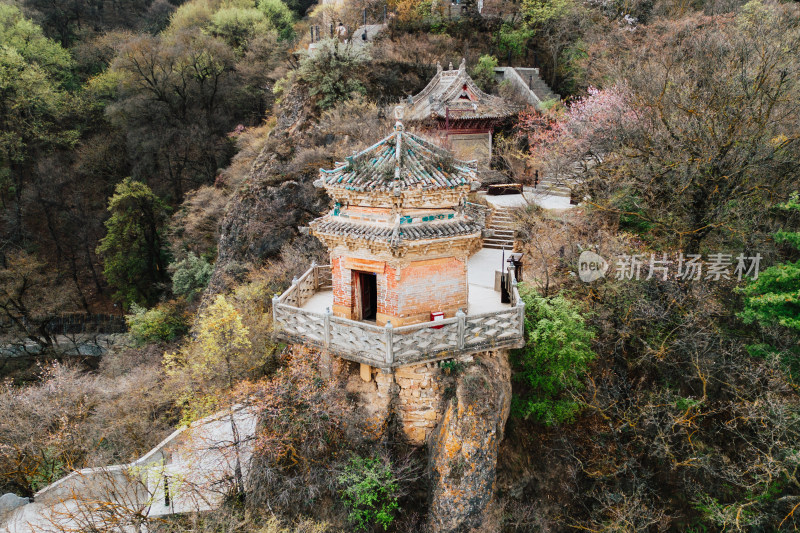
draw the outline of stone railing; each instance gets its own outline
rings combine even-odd
[[[384,327],[334,316],[329,309],[324,313],[309,311],[301,308],[317,291],[331,289],[330,266],[313,266],[302,276],[294,280],[291,287],[281,295],[273,298],[273,316],[276,335],[283,340],[310,344],[325,349],[342,358],[380,368],[390,368],[447,358],[500,348],[517,348],[524,345],[524,304],[519,295],[514,278],[513,269],[509,270],[511,307],[494,312],[468,315],[459,310],[456,316],[442,321],[428,322],[395,328],[389,322]]]
[[[477,222],[485,228],[487,225],[487,217],[492,210],[487,206],[468,202],[464,202],[461,206],[462,212]]]

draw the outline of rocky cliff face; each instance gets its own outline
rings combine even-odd
[[[507,351],[481,353],[456,379],[456,394],[445,406],[440,423],[430,438],[431,447],[429,465],[432,481],[431,505],[429,514],[432,532],[441,533],[473,530],[487,532],[498,526],[498,521],[485,519],[490,512],[495,486],[497,457],[511,403],[511,373]]]
[[[299,239],[305,241],[301,247],[309,258],[320,248],[317,240],[300,235],[299,228],[325,212],[328,208],[329,201],[326,194],[313,186],[320,166],[327,165],[328,161],[313,161],[299,169],[292,165],[296,151],[314,140],[306,138],[301,129],[310,125],[307,95],[300,89],[296,88],[284,97],[276,125],[270,133],[263,150],[255,160],[244,183],[232,196],[220,226],[220,238],[218,244],[218,256],[208,293],[216,293],[224,290],[239,276],[254,266],[259,266],[267,259],[277,256],[285,244]]]
[[[436,362],[404,367],[388,373],[373,368],[369,382],[362,381],[356,364],[342,364],[347,391],[359,397],[357,404],[364,414],[367,424],[383,432],[390,420],[395,420],[401,437],[414,446],[428,445],[430,451],[428,467],[431,481],[430,527],[436,533],[471,531],[489,532],[500,523],[490,517],[495,489],[497,458],[511,404],[511,373],[507,350],[482,353],[457,362],[448,374]]]

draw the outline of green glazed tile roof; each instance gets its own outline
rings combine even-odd
[[[426,240],[476,234],[481,232],[482,226],[477,222],[470,220],[454,220],[439,222],[430,222],[407,225],[399,225],[391,226],[367,224],[338,219],[331,216],[326,216],[312,222],[311,226],[316,233],[331,235],[344,235],[367,241],[382,241],[394,245],[404,241]]]
[[[433,190],[450,189],[471,184],[476,178],[476,165],[474,161],[466,162],[454,159],[450,152],[402,129],[402,125],[398,125],[395,132],[372,146],[348,158],[346,162],[337,163],[337,167],[331,170],[320,169],[322,184],[327,187],[363,192],[371,191],[380,192],[390,192],[396,190]],[[400,157],[397,156],[398,143],[400,147]]]

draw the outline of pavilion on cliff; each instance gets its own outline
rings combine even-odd
[[[500,125],[519,111],[518,106],[508,102],[501,97],[487,94],[478,87],[466,71],[466,64],[463,59],[458,69],[453,69],[451,64],[449,70],[443,70],[440,64],[437,64],[437,74],[420,93],[408,98],[405,104],[405,118],[410,127],[430,138],[438,144],[451,150],[455,157],[465,160],[476,160],[482,165],[489,165],[492,153],[493,134]]]
[[[459,309],[467,310],[468,298],[467,263],[469,256],[481,248],[483,220],[469,215],[465,206],[468,193],[478,187],[475,165],[454,159],[446,150],[404,130],[403,124],[398,120],[393,133],[365,150],[352,156],[332,170],[321,170],[321,178],[314,184],[324,187],[336,203],[330,214],[311,222],[311,231],[330,249],[333,292],[333,315],[354,320],[373,320],[379,325],[400,326],[430,321],[433,316],[453,317]]]
[[[512,267],[503,277],[503,290],[497,289],[497,270],[507,270],[498,250],[481,250],[487,208],[468,202],[469,193],[477,189],[476,164],[455,159],[449,151],[403,129],[403,107],[397,106],[395,131],[370,147],[351,156],[331,170],[322,169],[315,185],[325,189],[334,202],[330,213],[313,221],[308,229],[330,250],[330,265],[313,265],[284,292],[271,300],[276,336],[288,342],[301,342],[321,348],[325,352],[360,364],[361,379],[369,381],[375,367],[385,371],[493,350],[520,347],[524,342],[524,302],[520,299]]]

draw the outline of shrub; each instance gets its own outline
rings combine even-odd
[[[355,94],[366,94],[366,88],[359,78],[363,75],[364,67],[370,58],[369,54],[362,48],[345,45],[334,39],[328,39],[320,42],[318,47],[313,55],[306,55],[301,61],[298,75],[298,79],[309,87],[309,94],[315,98],[317,107],[322,110],[331,108],[339,102],[347,101]]]
[[[191,298],[194,294],[203,290],[207,286],[213,271],[212,265],[203,258],[197,256],[190,251],[185,259],[169,266],[172,273],[172,288],[175,295]]]
[[[334,490],[338,489],[337,474],[337,459],[348,450],[363,444],[363,439],[368,438],[361,420],[354,416],[354,409],[341,382],[323,377],[319,367],[319,354],[301,345],[294,345],[284,352],[280,366],[271,377],[254,384],[243,383],[237,392],[249,400],[259,414],[259,428],[251,472],[252,493],[248,494],[248,504],[257,508],[270,508],[277,512],[302,513],[318,513],[318,502],[335,496]]]
[[[43,366],[40,381],[24,386],[13,386],[10,382],[0,383],[0,491],[29,495],[73,470],[85,467],[130,462],[154,446],[173,430],[174,415],[170,390],[163,381],[160,369],[145,362],[122,373],[106,374],[107,367],[91,374],[60,364]],[[105,357],[116,359],[113,353]]]
[[[181,308],[173,304],[160,304],[148,310],[137,304],[132,304],[131,309],[132,313],[126,316],[126,322],[128,326],[130,335],[137,346],[141,346],[149,343],[174,341],[188,331],[188,324]]]
[[[443,361],[440,363],[440,367],[443,372],[448,375],[453,374],[458,374],[464,368],[464,364],[454,359]]]
[[[342,501],[349,511],[348,519],[353,523],[356,530],[368,530],[374,525],[382,526],[385,531],[394,520],[395,514],[399,507],[397,494],[398,490],[398,484],[393,473],[391,463],[378,457],[372,458],[353,457],[347,465],[338,480],[342,487],[341,492]]]
[[[521,284],[520,294],[526,304],[525,317],[526,347],[512,353],[513,360],[518,369],[515,378],[530,387],[526,393],[513,399],[512,408],[515,415],[527,418],[531,417],[547,425],[557,424],[572,420],[581,405],[569,396],[569,392],[580,388],[589,364],[595,356],[589,345],[594,335],[586,326],[581,310],[574,304],[561,295],[549,298],[541,297],[531,288]]]

